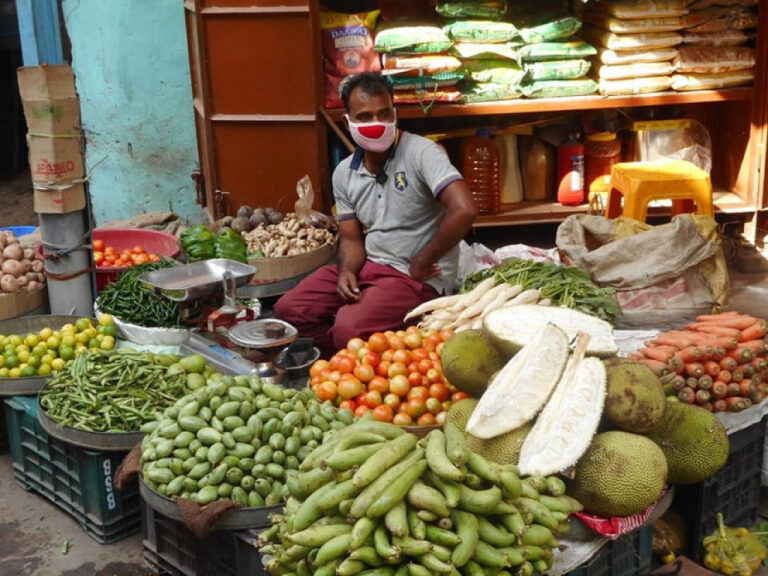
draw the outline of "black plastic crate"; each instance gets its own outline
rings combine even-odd
[[[18,396],[5,399],[5,413],[7,421],[10,449],[15,480],[23,489],[35,491],[75,518],[80,523],[87,534],[101,543],[113,543],[141,530],[140,499],[136,482],[129,490],[119,491],[114,487],[114,476],[119,465],[125,456],[126,452],[100,452],[82,449],[49,436],[42,428],[37,418],[37,397]]]
[[[569,572],[567,576],[647,576],[651,574],[652,566],[652,550],[653,526],[649,525],[621,536],[615,540],[609,542],[602,547],[593,558],[578,568]]]
[[[673,507],[688,523],[688,538],[687,555],[695,560],[702,556],[701,540],[714,531],[717,525],[716,518],[717,512],[722,512],[726,525],[751,527],[756,522],[760,499],[760,488],[766,418],[729,436],[730,449],[728,458],[724,466],[717,474],[701,483],[695,485],[677,486]]]
[[[147,566],[162,576],[260,576],[266,575],[259,553],[254,544],[261,529],[244,530],[217,530],[204,539],[198,539],[189,530],[184,523],[165,517],[141,501],[144,557]]]

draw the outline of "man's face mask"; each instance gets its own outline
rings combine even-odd
[[[389,149],[394,142],[396,133],[396,126],[397,122],[396,118],[390,122],[375,122],[355,123],[346,115],[351,135],[356,144],[365,150],[372,152],[383,152]]]

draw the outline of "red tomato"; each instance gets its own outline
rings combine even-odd
[[[391,407],[385,404],[380,404],[374,408],[373,413],[375,420],[383,422],[391,422],[394,416],[394,413]]]
[[[346,347],[350,352],[356,353],[366,345],[366,343],[363,339],[355,337],[349,340]]]
[[[417,421],[417,425],[422,426],[432,425],[436,424],[436,418],[432,413],[426,412],[419,417]]]
[[[407,329],[404,339],[405,344],[408,349],[413,350],[420,348],[423,339],[421,335],[418,331],[408,331]]]
[[[404,337],[396,334],[389,338],[389,348],[396,350],[404,349],[405,347]]]
[[[374,408],[382,403],[382,396],[380,392],[374,391],[369,391],[364,395],[364,399],[363,403],[370,408]]]
[[[397,375],[403,375],[407,374],[407,369],[406,365],[401,362],[395,362],[390,365],[388,369],[387,375],[391,378]]]
[[[137,245],[132,248],[131,252],[134,254],[143,254],[146,252],[145,251],[144,247],[140,245]]]
[[[401,404],[401,398],[396,394],[392,393],[388,393],[383,399],[383,403],[390,407],[393,411],[397,411]]]
[[[343,374],[351,374],[354,370],[357,364],[355,359],[348,356],[344,356],[339,360],[338,365],[338,370]]]
[[[329,365],[328,361],[323,359],[319,359],[313,363],[311,367],[309,372],[310,376],[314,376],[319,375],[322,370],[329,370]]]
[[[450,396],[450,392],[446,386],[441,382],[437,382],[430,385],[429,390],[430,396],[440,401],[441,403],[449,399]]]
[[[94,263],[98,266],[102,264],[104,260],[104,255],[103,251],[94,251],[93,253]]]
[[[411,385],[408,378],[403,375],[397,375],[389,380],[389,391],[403,398],[407,395],[411,387]]]
[[[355,416],[359,418],[360,417],[361,417],[371,409],[367,405],[361,404],[362,405],[358,405],[354,411]]]
[[[338,370],[339,364],[339,362],[343,356],[342,356],[338,354],[334,354],[330,359],[329,362],[329,366],[330,370],[335,371],[333,370]]]
[[[418,400],[410,400],[405,403],[405,413],[409,415],[412,418],[419,418],[425,411],[425,407],[424,403]]]
[[[394,350],[388,348],[384,351],[382,352],[380,357],[381,361],[384,361],[392,363],[393,362],[393,358]]]
[[[385,360],[381,360],[383,361],[379,362],[375,369],[377,375],[387,378],[389,375],[389,369],[391,365],[391,362]]]
[[[428,388],[422,386],[418,386],[410,389],[407,395],[407,400],[420,400],[423,404],[430,396]]]
[[[439,332],[439,337],[441,341],[446,342],[452,338],[455,334],[454,330],[448,329],[444,329]]]
[[[378,353],[384,352],[389,347],[389,343],[386,335],[378,332],[372,334],[368,339],[368,345],[371,350]]]
[[[454,403],[458,402],[463,399],[468,398],[469,398],[469,395],[462,391],[457,391],[451,395],[451,402]]]
[[[161,260],[161,257],[157,254],[150,254],[149,257],[149,261],[152,262],[156,262]]]
[[[429,359],[429,352],[423,348],[417,348],[411,352],[412,361],[417,362],[424,360]]]
[[[102,253],[105,249],[105,243],[103,239],[95,239],[95,237],[92,241],[92,246],[94,251],[102,251]]]
[[[335,382],[327,380],[320,383],[317,387],[315,392],[318,398],[323,401],[328,400],[334,400],[337,395],[337,386]]]
[[[433,369],[433,365],[432,361],[428,359],[424,359],[419,362],[418,365],[419,372],[424,375],[426,375],[427,374],[429,370]]]
[[[378,353],[371,351],[367,351],[360,360],[364,364],[370,365],[376,368],[380,362],[380,357]]]
[[[352,399],[353,398],[364,392],[364,387],[360,381],[353,377],[353,378],[344,379],[337,384],[337,392],[340,397],[346,400]]]
[[[375,370],[373,366],[365,364],[358,364],[354,369],[353,374],[362,382],[370,382],[375,376]]]
[[[378,392],[383,395],[387,394],[389,391],[390,382],[385,377],[375,376],[368,384],[368,390],[371,391]]]
[[[426,374],[427,379],[431,385],[438,382],[442,382],[442,373],[434,368],[429,370]]]
[[[420,386],[422,383],[422,375],[417,371],[413,371],[408,373],[408,381],[411,386]]]
[[[339,405],[339,409],[347,409],[353,412],[355,411],[356,407],[356,403],[352,400],[343,400]]]
[[[408,426],[413,425],[413,420],[407,413],[400,412],[394,416],[392,422],[397,425],[402,426]]]
[[[411,361],[411,354],[409,350],[403,349],[399,349],[394,352],[392,356],[393,362],[403,363],[401,364],[408,365]]]
[[[431,397],[426,400],[425,405],[427,411],[435,415],[442,411],[442,404],[437,398]]]

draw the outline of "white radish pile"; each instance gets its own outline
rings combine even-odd
[[[423,315],[419,328],[436,330],[451,329],[457,332],[469,329],[481,329],[483,318],[488,312],[504,307],[525,304],[549,305],[548,299],[540,299],[540,293],[538,289],[523,290],[522,286],[503,283],[496,285],[494,278],[487,278],[475,286],[470,292],[437,298],[424,303],[410,311],[405,317],[406,321]]]

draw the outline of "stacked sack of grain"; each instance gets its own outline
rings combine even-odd
[[[444,31],[455,42],[451,52],[461,60],[465,78],[462,88],[464,102],[478,102],[492,100],[506,100],[520,97],[519,87],[523,74],[516,60],[515,43],[511,42],[517,35],[517,30],[513,24],[501,20],[507,8],[506,0],[496,0],[488,2],[439,2],[436,8],[438,14],[444,18]]]
[[[526,97],[534,98],[547,97],[565,97],[591,94],[597,90],[597,84],[586,76],[590,68],[590,62],[586,59],[597,52],[592,46],[573,36],[581,29],[581,21],[569,13],[557,3],[542,3],[538,1],[518,3],[510,17],[519,30],[518,34],[522,43],[517,49],[519,59],[524,71],[524,79],[521,90]]]
[[[584,38],[598,46],[598,54],[594,61],[593,76],[599,83],[600,93],[607,96],[638,94],[664,91],[671,88],[674,69],[674,60],[678,54],[677,48],[682,42],[683,17],[686,13],[685,0],[599,0],[586,3],[580,16],[585,24],[583,31]]]
[[[456,84],[464,77],[460,71],[461,62],[455,57],[447,53],[453,42],[446,34],[438,22],[412,23],[391,22],[377,27],[374,48],[381,56],[383,74],[387,75],[394,88],[394,104],[418,104],[427,107],[434,102],[451,102],[459,99],[462,95],[456,88]]]
[[[683,17],[684,29],[682,33],[683,42],[676,60],[676,72],[673,78],[672,89],[679,90],[717,89],[750,84],[754,79],[755,52],[748,44],[757,26],[757,0],[699,0],[689,4],[687,14]]]

